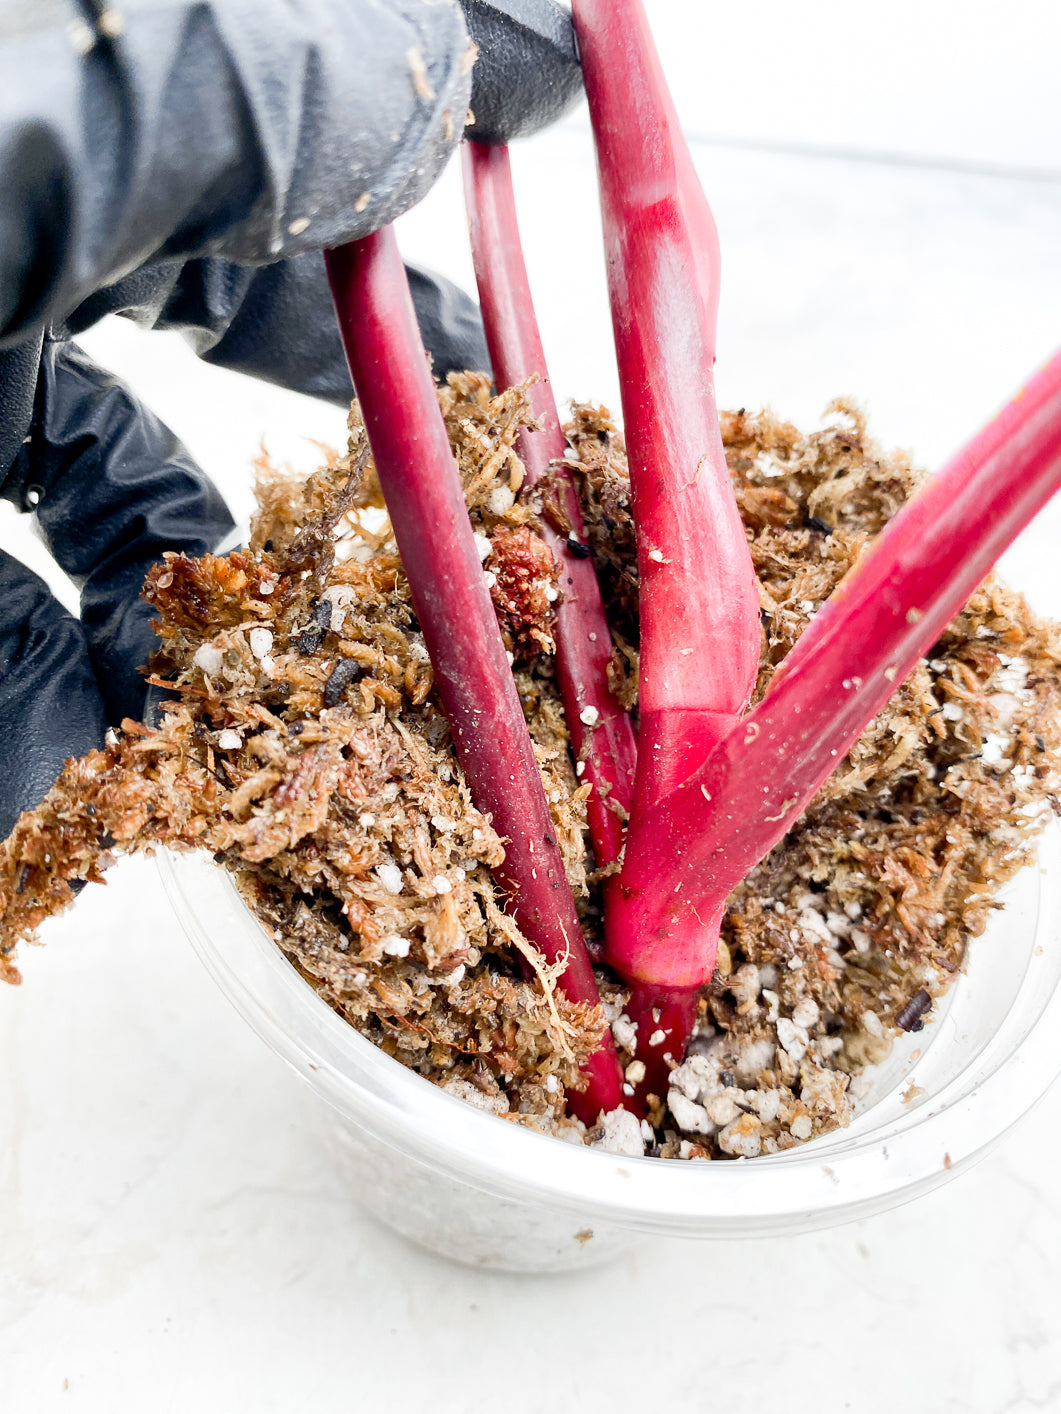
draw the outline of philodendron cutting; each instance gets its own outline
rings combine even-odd
[[[287,954],[330,1004],[403,1062],[467,1099],[543,1131],[671,1157],[756,1156],[793,1145],[846,1120],[853,1076],[884,1054],[892,1033],[919,1028],[1057,800],[1061,654],[1057,634],[986,573],[1061,482],[1061,355],[940,471],[920,485],[904,458],[880,454],[851,406],[807,437],[769,415],[719,414],[712,385],[720,266],[716,230],[673,111],[638,0],[575,0],[574,13],[596,141],[625,438],[604,410],[581,406],[561,429],[520,249],[507,151],[469,145],[464,163],[474,259],[494,373],[432,382],[392,231],[328,254],[329,273],[357,395],[348,451],[304,485],[264,467],[249,548],[222,559],[170,556],[147,580],[161,639],[154,681],[175,696],[157,728],[128,723],[106,749],[69,766],[42,806],[19,821],[0,858],[1,959],[49,913],[71,901],[70,879],[97,877],[115,851],[209,848]],[[366,512],[383,499],[390,519],[381,528]]]
[[[598,155],[607,270],[620,375],[637,550],[640,656],[637,747],[607,679],[607,655],[586,650],[600,639],[601,601],[583,561],[571,611],[558,615],[557,666],[572,744],[595,794],[590,826],[598,864],[619,861],[617,820],[628,817],[619,867],[605,888],[604,957],[631,988],[625,1013],[636,1028],[637,1085],[624,1104],[641,1114],[647,1096],[660,1097],[690,1038],[701,990],[712,978],[726,899],[800,816],[820,785],[954,617],[1006,546],[1061,484],[1061,355],[1049,362],[998,418],[916,494],[800,640],[762,702],[747,712],[760,665],[760,595],[719,432],[713,377],[720,263],[715,226],[676,118],[639,0],[577,0],[573,8]],[[530,395],[541,424],[520,442],[533,487],[550,457],[562,466],[564,453],[520,249],[506,153],[472,146],[465,169],[476,269],[495,371],[504,387],[540,374]],[[438,595],[440,634],[452,642],[452,624],[471,625],[464,603],[478,590],[476,628],[500,650],[500,637],[484,593],[469,527],[460,526],[466,579],[448,601],[440,590],[457,561],[450,548],[425,553],[423,511],[406,517],[394,529],[416,596]],[[359,395],[375,401],[396,314],[379,324],[379,347],[366,356],[363,331],[370,298],[355,282],[344,279],[335,292]],[[409,456],[409,405],[383,398],[384,415],[403,427],[395,461],[391,502],[410,506],[409,478],[434,486],[447,471],[454,497],[459,483],[451,458],[431,467]],[[456,746],[478,802],[496,818],[500,795],[511,811],[514,782],[487,761],[482,744],[459,732]],[[452,668],[432,654],[449,711],[473,712],[486,698],[481,657],[471,648]],[[605,1109],[614,1093],[609,1051],[595,1056],[582,1111]],[[533,858],[517,862],[511,833],[509,886],[517,915],[537,886]],[[577,944],[559,984],[585,1000],[585,960]],[[425,393],[421,439],[442,446],[440,415]],[[566,559],[582,545],[577,505],[563,515],[573,545],[556,546]],[[557,947],[539,917],[529,935],[553,962]],[[379,468],[384,438],[369,419],[369,434]],[[527,804],[538,795],[535,772],[526,771]],[[559,496],[573,500],[562,470]]]

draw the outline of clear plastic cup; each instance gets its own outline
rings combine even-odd
[[[621,1157],[539,1135],[456,1100],[383,1053],[332,1011],[290,965],[242,901],[230,878],[205,856],[161,856],[163,882],[197,951],[225,993],[263,1039],[304,1078],[328,1107],[327,1129],[349,1177],[351,1197],[397,1231],[434,1251],[473,1265],[516,1271],[547,1271],[588,1266],[615,1256],[645,1233],[698,1238],[764,1236],[805,1231],[876,1213],[933,1189],[980,1158],[1042,1097],[1061,1068],[1061,922],[1061,829],[1053,827],[1042,840],[1039,863],[1014,879],[986,934],[971,945],[965,968],[922,1032],[902,1037],[885,1063],[874,1070],[850,1127],[775,1156],[729,1162],[669,1161]]]

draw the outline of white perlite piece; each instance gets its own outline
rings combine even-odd
[[[440,874],[435,876],[431,882],[434,889],[437,894],[446,894],[451,892],[453,887],[449,879],[445,876]]]
[[[836,942],[825,918],[815,907],[805,903],[799,910],[798,921],[806,933],[828,944]],[[798,941],[798,932],[797,938],[792,941]]]
[[[801,1026],[795,1024],[791,1019],[782,1017],[777,1021],[776,1028],[779,1043],[791,1058],[797,1062],[801,1061],[805,1055],[809,1039],[807,1031]]]
[[[223,663],[223,656],[221,650],[211,644],[204,643],[197,650],[193,659],[193,664],[201,670],[206,676],[214,676],[220,673]]]
[[[394,934],[385,936],[381,940],[381,945],[385,954],[403,959],[409,955],[411,943],[409,938]]]
[[[377,866],[373,872],[381,884],[390,893],[396,895],[402,893],[403,878],[401,869],[392,862],[384,862]]]
[[[883,1035],[883,1026],[877,1014],[867,1009],[861,1016],[861,1023],[864,1030],[869,1034],[878,1038]]]
[[[635,1115],[624,1109],[616,1109],[603,1115],[603,1135],[593,1146],[618,1155],[635,1156],[641,1157],[644,1153],[644,1143],[640,1123]]]
[[[262,660],[268,655],[273,645],[273,635],[271,630],[261,627],[255,627],[250,630],[248,637],[250,649],[255,658]]]
[[[796,1026],[808,1029],[817,1024],[820,1014],[818,1005],[812,998],[802,998],[793,1009],[792,1019]]]
[[[671,1072],[669,1079],[671,1094],[678,1091],[691,1100],[700,1100],[722,1087],[719,1078],[719,1067],[711,1062],[706,1055],[693,1054]]]
[[[342,628],[345,617],[347,606],[356,600],[356,591],[353,586],[343,585],[332,585],[320,597],[331,604],[331,615],[329,625],[330,631],[337,632]]]
[[[490,513],[499,517],[507,514],[514,504],[515,496],[511,489],[506,485],[497,485],[490,493],[487,503]]]
[[[600,719],[598,709],[592,705],[588,705],[581,710],[579,714],[580,720],[586,725],[592,727],[597,725]]]
[[[780,1111],[781,1093],[779,1089],[752,1092],[749,1097],[759,1116],[761,1121],[768,1123],[776,1119]]]
[[[720,1131],[718,1138],[719,1147],[725,1152],[736,1157],[752,1158],[758,1156],[761,1150],[761,1123],[757,1115],[745,1114]]]
[[[480,562],[484,562],[492,552],[492,547],[491,542],[488,537],[476,531],[473,537]]]
[[[242,743],[239,733],[231,729],[225,729],[219,735],[217,741],[218,748],[222,750],[238,750]]]
[[[1013,745],[1012,738],[989,731],[982,739],[981,755],[983,762],[990,764],[997,764],[1006,759]]]
[[[706,1100],[705,1109],[707,1114],[715,1125],[722,1127],[729,1125],[741,1115],[741,1108],[732,1095],[728,1090],[724,1090]]]
[[[811,1137],[813,1130],[813,1123],[811,1117],[806,1114],[800,1114],[793,1119],[789,1127],[791,1134],[799,1140],[807,1140]]]
[[[680,1090],[670,1088],[668,1096],[668,1107],[675,1122],[682,1131],[710,1135],[714,1133],[716,1127],[709,1117],[706,1109],[689,1098]]]
[[[632,1051],[636,1048],[637,1030],[637,1023],[624,1013],[617,1018],[612,1024],[612,1033],[616,1046],[622,1051]]]
[[[761,985],[759,969],[752,963],[746,962],[728,980],[730,990],[738,1003],[738,1015],[744,1015],[756,1005]]]

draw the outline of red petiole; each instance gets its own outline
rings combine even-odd
[[[734,499],[719,430],[713,379],[719,282],[719,252],[716,228],[677,121],[640,0],[574,0],[573,11],[597,151],[606,257],[638,544],[641,626],[638,765],[633,819],[642,818],[704,761],[739,719],[754,686],[760,655],[759,598],[746,536]],[[677,1063],[695,1013],[696,997],[713,970],[719,923],[688,903],[663,950],[644,947],[637,914],[622,906],[608,909],[605,956],[632,986],[629,1015],[638,1023],[639,1055],[647,1069],[641,1092],[665,1093],[666,1053]],[[662,1032],[667,1042],[645,1049],[644,1041]]]
[[[599,994],[562,861],[526,724],[481,566],[458,475],[417,324],[394,233],[388,228],[326,254],[329,276],[347,356],[393,528],[462,768],[477,806],[490,814],[507,852],[499,875],[519,927],[551,963],[567,960],[559,984],[571,1000],[597,1005]],[[589,1123],[622,1103],[622,1077],[609,1035],[585,1065],[586,1089],[569,1097],[572,1109]]]
[[[639,550],[641,645],[637,808],[658,800],[708,753],[747,704],[759,667],[759,603],[751,556],[732,492],[719,430],[713,380],[719,276],[718,236],[669,99],[640,0],[576,0],[573,9],[597,150],[606,258]]]
[[[560,566],[563,594],[556,620],[557,671],[575,761],[585,762],[583,780],[593,787],[587,803],[588,824],[598,866],[611,865],[621,854],[625,818],[631,809],[637,744],[631,720],[608,686],[607,671],[613,650],[611,634],[592,560],[586,557],[584,528],[578,495],[570,471],[560,463],[553,470],[553,483],[566,522],[582,554],[572,552],[568,539],[546,520],[545,536]],[[536,373],[540,378],[528,391],[540,430],[524,430],[518,446],[532,488],[566,450],[535,315],[517,225],[508,149],[466,142],[464,146],[464,176],[473,258],[489,351],[498,388],[512,387]]]
[[[678,951],[685,910],[692,904],[705,918],[720,919],[727,895],[785,834],[850,747],[961,608],[1007,546],[1061,486],[1061,352],[1032,377],[1018,395],[902,508],[818,613],[781,666],[763,700],[675,792],[653,809],[635,817],[629,830],[622,879],[628,926],[663,966]]]

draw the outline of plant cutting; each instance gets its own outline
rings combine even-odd
[[[0,860],[5,967],[13,944],[71,898],[68,880],[95,877],[119,854],[140,848],[208,849],[297,968],[342,1015],[396,1057],[454,1093],[553,1134],[568,1130],[578,1068],[600,1043],[599,1012],[564,997],[560,976],[503,910],[508,897],[496,876],[505,850],[488,817],[473,806],[437,693],[410,590],[390,534],[359,520],[378,495],[364,427],[353,416],[350,453],[305,483],[263,468],[259,510],[247,550],[221,559],[172,556],[149,577],[161,640],[155,678],[170,701],[156,729],[131,724],[103,751],[70,765],[40,808],[21,819]],[[650,1105],[651,1150],[669,1157],[772,1152],[841,1124],[850,1113],[849,1083],[898,1030],[918,1028],[989,915],[999,884],[1020,867],[1057,786],[1059,668],[1057,636],[998,585],[981,589],[863,736],[784,841],[731,892],[714,977],[702,994],[689,1057],[669,1072],[665,1107]],[[722,432],[768,618],[754,711],[762,710],[778,666],[913,487],[908,463],[879,456],[850,412],[810,438],[770,419],[726,414]],[[526,579],[532,510],[512,494],[517,439],[531,412],[519,391],[491,397],[483,377],[451,380],[441,399],[497,623],[502,623],[566,873],[580,893],[587,937],[601,937],[600,888],[588,878],[581,801],[549,650],[525,656],[550,630],[558,571],[541,557]],[[581,408],[569,430],[569,453],[595,554],[633,545],[618,432],[599,410]],[[640,1077],[627,991],[605,967],[596,979],[631,1091]],[[602,1139],[641,1151],[645,1132],[635,1129],[604,1126]],[[534,975],[521,980],[512,963],[524,959]]]
[[[624,864],[607,897],[605,957],[632,986],[627,1011],[639,1034],[640,1095],[658,1095],[689,1038],[699,990],[711,977],[725,901],[735,885],[776,845],[835,763],[958,609],[1004,547],[1061,483],[1061,416],[1055,359],[1019,397],[1025,404],[946,467],[890,530],[871,562],[818,622],[756,713],[742,722],[758,668],[758,599],[752,566],[723,454],[713,390],[719,263],[717,233],[673,109],[639,0],[617,5],[577,0],[573,8],[598,154],[606,255],[637,530],[641,637],[640,748]],[[503,385],[546,370],[516,228],[507,153],[472,147],[465,158],[473,247],[493,362]],[[523,434],[537,482],[544,454],[562,457],[555,406],[542,381],[540,432]],[[631,751],[609,743],[590,780],[626,792]],[[558,656],[576,751],[583,717],[565,634]],[[880,621],[884,588],[909,604]],[[910,584],[926,555],[935,569],[930,585]],[[595,842],[609,865],[617,853],[598,825]],[[586,594],[595,625],[599,595]],[[855,672],[850,644],[862,648]]]
[[[1005,548],[1061,485],[1061,354],[1057,354],[1029,380],[1016,397],[899,511],[796,643],[776,675],[765,698],[675,792],[633,821],[624,876],[628,897],[640,900],[638,935],[663,944],[681,925],[681,909],[669,901],[673,893],[694,897],[704,912],[719,912],[733,888],[785,834],[836,763],[940,635]]]
[[[719,419],[709,396],[718,259],[710,218],[677,135],[637,6],[616,38],[635,93],[648,94],[645,127],[673,155],[662,190],[636,182],[640,149],[624,152],[594,76],[593,45],[608,38],[609,9],[576,7],[599,146],[636,531],[641,677],[638,767],[621,865],[604,891],[603,949],[625,986],[606,985],[627,1070],[623,1085],[609,1040],[583,1049],[583,1088],[566,1091],[585,1123],[646,1103],[658,1150],[705,1149],[692,1138],[666,1140],[665,1101],[678,1133],[717,1139],[722,1154],[809,1137],[824,1094],[825,1033],[811,1063],[802,1058],[822,1005],[802,994],[778,1023],[779,1055],[755,1071],[743,1052],[734,1072],[697,1052],[684,1062],[686,1037],[708,1008],[715,1024],[787,1001],[785,982],[751,960],[719,969],[720,992],[708,999],[724,909],[973,590],[997,553],[1057,484],[1060,457],[1056,361],[986,436],[907,505],[860,564],[856,537],[889,519],[869,493],[876,463],[856,423],[845,455],[859,463],[861,504],[818,517],[840,435],[814,444],[821,474],[811,487],[789,476],[767,429]],[[161,737],[135,732],[63,790],[9,851],[4,889],[11,935],[33,921],[29,900],[62,901],[65,878],[95,869],[90,837],[72,839],[69,793],[101,773],[124,779],[147,757],[192,771],[198,809],[180,820],[152,765],[150,811],[130,824],[94,783],[89,804],[119,842],[205,844],[254,880],[253,904],[298,946],[298,964],[352,1017],[361,985],[435,1048],[446,1049],[436,1014],[417,1022],[399,987],[415,992],[409,924],[379,891],[416,892],[416,965],[429,972],[458,954],[435,943],[464,904],[449,855],[433,874],[441,839],[463,829],[467,811],[428,813],[430,848],[390,833],[393,860],[367,856],[387,801],[348,764],[376,760],[358,717],[389,704],[403,732],[402,701],[421,692],[413,634],[422,633],[456,753],[482,825],[492,824],[499,849],[464,858],[494,871],[524,939],[572,1008],[594,1009],[598,993],[530,735],[510,671],[488,576],[522,577],[511,549],[534,508],[490,497],[474,529],[465,511],[470,481],[486,475],[459,426],[481,428],[494,468],[477,493],[525,459],[531,496],[543,483],[525,403],[541,385],[491,401],[482,386],[452,384],[444,422],[411,321],[391,237],[385,233],[330,258],[343,326],[359,328],[350,359],[380,485],[389,498],[408,599],[385,547],[360,536],[370,569],[331,580],[321,519],[315,555],[299,560],[281,516],[244,561],[195,567],[176,559],[151,580],[171,662],[163,684],[181,695],[183,713]],[[762,660],[760,594],[780,595],[756,557],[770,534],[827,580],[815,535],[850,539],[832,569],[854,568],[778,665]],[[964,689],[972,708],[1001,695],[1002,645],[1023,641],[1038,682],[1049,682],[1050,640],[1007,599],[972,609],[940,676]],[[605,544],[590,492],[597,473],[622,499],[618,467],[592,462],[593,443],[619,457],[617,429],[584,411],[569,430],[561,494],[586,523],[573,542],[600,557]],[[569,721],[580,669],[565,642],[556,616],[558,688],[579,758],[598,746]],[[478,1076],[486,1095],[507,1074],[493,1034],[454,1037],[454,1049],[497,1071]],[[494,364],[525,378],[539,354],[531,335],[521,348],[499,318]],[[596,753],[597,796],[629,786],[630,746]],[[1014,769],[1027,770],[1025,738],[1049,702],[1020,702],[1012,742]],[[775,456],[775,486],[755,482],[740,450],[749,437]],[[374,628],[341,611],[379,595],[388,574],[395,598]],[[941,787],[873,822],[886,832],[903,812],[940,811]],[[190,586],[216,596],[215,619],[192,629]],[[779,1087],[755,1079],[775,1070],[804,1107],[779,1119]],[[345,472],[362,477],[368,465],[364,429],[357,428]],[[348,816],[354,802],[365,866],[379,883],[363,888]],[[932,997],[908,996],[896,1012],[916,1026]],[[990,795],[989,777],[953,776],[950,788]],[[540,560],[530,582],[562,587],[563,571]],[[317,812],[294,827],[304,787],[313,780]],[[607,664],[589,654],[595,693],[608,687]],[[828,936],[866,934],[846,912]],[[598,823],[599,863],[619,863]],[[729,926],[731,940],[749,925],[750,903]],[[472,191],[484,207],[490,183],[481,171]],[[915,585],[922,558],[934,556],[934,575]],[[319,915],[306,920],[299,898],[319,899]],[[550,429],[547,402],[532,408]],[[485,573],[477,533],[489,542]],[[720,1084],[704,1091],[713,1064]]]
[[[359,394],[376,466],[461,765],[477,805],[488,814],[507,845],[499,873],[513,900],[513,911],[522,930],[551,966],[561,962],[564,992],[575,1002],[597,1004],[599,997],[522,712],[483,575],[456,468],[416,324],[415,315],[394,233],[386,229],[353,246],[328,254],[329,273],[356,390]],[[586,1063],[586,1088],[576,1102],[590,1120],[620,1104],[621,1078],[609,1037]]]
[[[641,638],[639,750],[633,820],[662,799],[708,757],[748,704],[759,665],[759,601],[747,542],[733,496],[718,426],[713,377],[720,263],[716,227],[680,129],[641,6],[579,3],[573,9],[597,151],[605,250],[637,532]],[[667,1067],[682,1054],[693,1022],[698,990],[711,977],[718,918],[688,907],[665,952],[654,949],[624,905],[629,886],[623,878],[610,897],[605,955],[632,986],[629,1015],[638,1028],[643,1094],[662,1094]]]
[[[526,468],[525,488],[532,491],[548,474],[552,503],[543,523],[543,536],[559,564],[564,593],[556,615],[557,668],[572,751],[591,792],[587,801],[587,821],[598,866],[606,868],[617,862],[622,848],[623,826],[632,806],[637,743],[630,717],[613,690],[608,676],[613,654],[612,637],[584,529],[581,508],[571,470],[563,464],[567,448],[547,370],[519,237],[508,148],[468,142],[464,147],[465,186],[474,265],[491,360],[499,387],[526,384],[537,427],[523,429],[517,447]],[[605,880],[606,898],[614,886]]]

